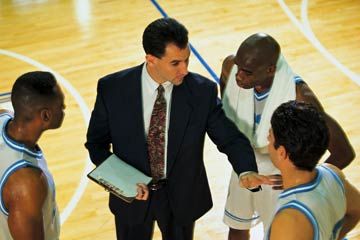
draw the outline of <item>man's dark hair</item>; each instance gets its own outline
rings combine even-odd
[[[314,106],[303,102],[294,101],[290,101],[282,104],[275,110],[271,119],[272,130],[274,137],[274,147],[277,149],[281,144],[285,149],[290,159],[296,167],[303,170],[312,171],[315,167],[327,148],[329,143],[329,131],[323,116]]]
[[[183,25],[176,20],[172,18],[162,18],[154,21],[148,25],[144,31],[142,43],[146,54],[150,54],[155,56],[160,59],[165,53],[166,46],[170,43],[175,44],[178,48],[183,49],[187,47],[188,41],[188,32],[184,25]]]
[[[15,117],[21,117],[24,121],[29,121],[33,119],[33,112],[46,105],[50,102],[58,97],[58,93],[56,89],[57,83],[55,77],[51,73],[47,72],[37,71],[26,73],[17,78],[12,88],[11,97],[11,101],[14,109]]]

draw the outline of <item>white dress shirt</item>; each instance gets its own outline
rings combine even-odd
[[[149,129],[150,121],[153,108],[158,93],[157,89],[159,85],[154,79],[152,79],[148,72],[146,67],[146,63],[144,63],[141,77],[142,93],[143,115],[144,119],[145,135],[147,137]],[[170,118],[171,101],[173,86],[173,84],[169,82],[164,82],[166,83],[160,84],[164,87],[165,93],[164,92],[166,103],[166,119],[165,138],[164,169],[164,176],[166,179],[167,167],[167,153],[168,133]],[[255,173],[251,171],[247,171],[240,174],[239,179],[245,175]],[[241,183],[240,181],[240,186],[243,187]],[[256,189],[257,187],[253,188],[248,189]]]
[[[144,63],[141,77],[142,93],[143,115],[144,119],[145,135],[147,137],[149,129],[150,121],[153,108],[158,93],[157,89],[159,85],[156,81],[152,79],[148,72],[146,67],[146,63]],[[164,170],[164,174],[166,178],[167,163],[166,158],[167,160],[167,150],[168,134],[170,114],[171,104],[171,99],[173,87],[173,84],[169,82],[166,82],[162,84],[165,90],[164,95],[166,102],[166,118],[165,139]]]

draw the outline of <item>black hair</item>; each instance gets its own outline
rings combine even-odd
[[[303,102],[294,101],[290,101],[282,104],[274,111],[271,120],[272,129],[274,137],[274,147],[277,149],[280,145],[284,147],[290,159],[297,168],[304,170],[311,171],[313,170],[328,147],[329,141],[329,131],[323,116],[314,106]]]
[[[167,45],[171,43],[176,45],[178,48],[183,49],[187,47],[188,43],[188,32],[184,25],[183,25],[176,20],[172,18],[161,18],[154,21],[148,25],[144,31],[142,41],[144,50],[146,54],[150,54],[157,57],[157,58],[161,58],[165,53],[165,49]]]
[[[30,121],[33,117],[33,111],[39,108],[48,104],[48,102],[54,100],[58,96],[57,87],[56,89],[57,83],[54,75],[49,72],[33,71],[24,74],[17,78],[12,88],[11,96],[11,100],[15,113],[15,117],[21,116],[25,121]]]

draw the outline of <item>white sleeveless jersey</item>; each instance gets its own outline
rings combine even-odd
[[[314,240],[336,240],[341,229],[346,210],[346,198],[343,183],[337,174],[331,169],[323,165],[321,165],[316,168],[318,173],[316,178],[312,182],[288,189],[282,192],[279,196],[276,213],[288,208],[296,209],[304,214],[312,224],[314,232]],[[267,235],[267,239],[269,239],[271,228]]]
[[[54,240],[59,239],[60,227],[59,215],[55,199],[55,185],[52,176],[48,170],[46,162],[40,149],[34,151],[27,148],[23,145],[9,138],[6,133],[6,127],[8,122],[12,119],[12,114],[4,113],[0,115],[0,127],[1,131],[0,142],[0,213],[0,239],[5,240],[13,240],[9,231],[7,220],[9,213],[4,204],[2,197],[3,188],[9,176],[17,170],[26,167],[34,167],[40,169],[45,174],[48,184],[48,193],[43,206],[43,217],[45,240]]]

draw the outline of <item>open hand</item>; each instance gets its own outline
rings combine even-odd
[[[283,185],[282,176],[279,174],[275,174],[273,175],[269,175],[267,176],[270,180],[272,183],[271,185],[273,186],[272,189],[275,190],[281,190],[283,189]]]
[[[239,182],[240,186],[246,188],[250,189],[251,188],[255,188],[262,184],[273,185],[272,182],[268,176],[261,175],[257,173],[253,172],[242,175],[239,180]]]
[[[258,187],[258,186],[263,184],[268,185],[272,185],[274,190],[282,190],[283,188],[282,176],[280,174],[268,175],[268,176],[257,174],[259,173],[251,172],[240,177],[239,182],[240,186],[248,189]]]

